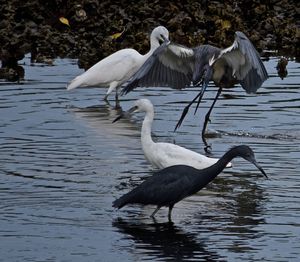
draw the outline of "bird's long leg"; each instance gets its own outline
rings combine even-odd
[[[213,68],[211,66],[207,65],[204,67],[206,68],[205,71],[204,78],[203,76],[201,83],[202,81],[202,90],[201,88],[199,99],[194,113],[195,115],[199,107],[199,105],[201,101],[205,91],[208,85],[210,80],[211,80],[213,73]]]
[[[205,89],[204,91],[203,88],[199,94],[199,97],[196,108],[195,107],[194,115],[195,115],[199,107],[201,101],[204,94]]]
[[[201,94],[201,91],[189,104],[185,107],[180,118],[175,127],[174,132],[179,128],[183,121],[190,107],[197,99]]]
[[[206,128],[209,121],[210,115],[215,104],[222,90],[222,87],[219,87],[216,97],[215,97],[213,102],[210,108],[205,117],[205,119],[202,131],[202,139],[204,143],[207,146],[208,145],[206,141],[204,136],[205,134]]]
[[[151,216],[149,217],[154,218],[155,215],[161,207],[162,206],[157,206],[157,207],[151,215]]]
[[[116,92],[115,95],[115,101],[118,102],[119,100],[118,93],[118,89],[119,89],[117,86],[115,92]]]
[[[174,205],[171,205],[169,206],[168,219],[170,223],[172,221],[171,216],[172,210]]]
[[[116,87],[116,88],[115,92],[116,90],[115,99],[115,108],[118,108],[116,109],[120,108],[120,104],[119,97],[118,92],[119,94],[119,87],[121,86]]]

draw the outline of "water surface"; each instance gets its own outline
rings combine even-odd
[[[241,159],[235,159],[233,168],[225,171],[201,192],[175,205],[173,212],[173,224],[167,223],[167,209],[161,209],[157,214],[156,223],[148,217],[155,207],[130,206],[118,211],[111,207],[112,201],[130,190],[154,171],[141,154],[140,129],[144,114],[138,114],[112,124],[112,120],[123,110],[127,110],[137,98],[149,98],[155,106],[156,114],[153,129],[154,140],[172,142],[206,155],[200,135],[204,116],[217,90],[213,85],[209,86],[199,110],[194,116],[192,109],[180,129],[175,134],[173,130],[184,106],[196,95],[198,90],[191,88],[179,91],[166,88],[141,88],[121,98],[121,108],[116,109],[113,100],[110,105],[102,100],[107,88],[84,88],[66,92],[66,83],[83,71],[77,68],[75,60],[56,60],[54,66],[30,65],[29,58],[23,60],[26,73],[25,81],[20,84],[0,82],[0,110],[1,114],[0,131],[0,252],[2,261],[140,261],[144,260],[227,261],[241,260],[252,261],[297,261],[300,256],[300,152],[300,112],[299,108],[300,66],[291,60],[288,65],[289,76],[282,80],[276,74],[277,57],[264,62],[270,77],[256,95],[247,95],[240,86],[223,92],[214,108],[208,128],[208,141],[212,149],[210,156],[219,157],[230,147],[240,144],[249,144],[254,150],[258,161],[264,168],[270,179],[264,179],[253,165]]]

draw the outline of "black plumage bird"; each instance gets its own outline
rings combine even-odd
[[[199,170],[189,166],[183,165],[177,165],[165,168],[157,172],[131,191],[113,202],[113,207],[121,208],[128,204],[156,205],[157,207],[151,216],[153,218],[158,210],[163,206],[169,207],[168,219],[171,220],[171,213],[175,204],[185,198],[194,194],[203,188],[217,176],[226,166],[232,159],[239,156],[252,163],[260,170],[265,177],[268,177],[262,168],[256,161],[254,154],[250,147],[243,145],[232,148],[221,157],[217,163],[205,169]]]
[[[157,48],[130,80],[123,88],[122,93],[126,94],[138,86],[167,86],[178,89],[189,87],[192,81],[194,86],[199,86],[202,82],[202,88],[200,92],[185,108],[180,119],[177,124],[175,130],[180,126],[191,105],[198,99],[198,107],[209,81],[213,81],[215,85],[219,87],[217,94],[206,116],[202,131],[202,138],[205,143],[204,135],[211,112],[223,88],[229,88],[239,83],[247,93],[255,93],[257,90],[268,77],[267,72],[258,52],[244,33],[237,31],[235,34],[235,39],[233,43],[230,47],[223,49],[209,45],[201,45],[194,48],[190,48],[165,41],[161,46]]]

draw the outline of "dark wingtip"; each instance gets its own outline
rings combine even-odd
[[[128,87],[129,86],[125,86],[121,91],[120,94],[121,96],[125,95],[130,91]]]

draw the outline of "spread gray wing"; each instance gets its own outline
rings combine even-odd
[[[171,42],[165,42],[160,46],[159,46],[127,83],[123,89],[122,93],[127,93],[131,91],[135,88],[139,86],[167,86],[178,89],[186,87],[190,85],[192,78],[194,62],[194,50],[180,45],[174,44],[169,43]]]
[[[228,65],[232,68],[233,74],[240,83],[247,93],[255,93],[258,89],[268,77],[266,69],[257,51],[245,34],[241,32],[237,31],[235,34],[235,40],[233,44],[229,47],[221,51],[216,63],[220,60],[224,59]]]

